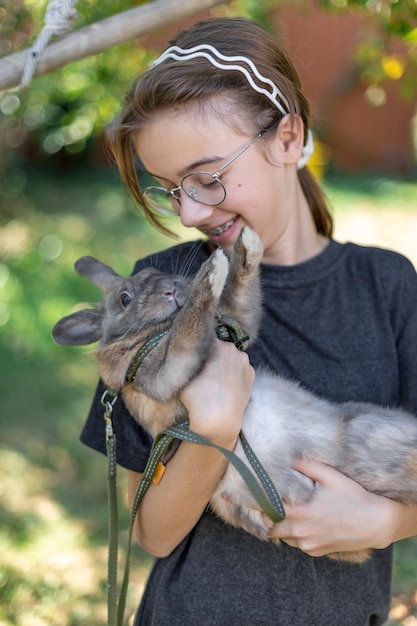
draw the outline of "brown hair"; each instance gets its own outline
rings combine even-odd
[[[283,115],[268,98],[254,90],[240,71],[219,69],[202,57],[178,61],[169,59],[149,68],[145,73],[134,81],[127,95],[120,120],[109,135],[109,144],[122,178],[136,201],[142,208],[148,220],[164,232],[169,232],[155,215],[148,208],[140,190],[135,161],[136,157],[133,142],[138,131],[162,112],[185,106],[205,103],[217,95],[226,95],[239,104],[240,119],[255,132],[279,123]],[[242,55],[250,58],[261,74],[274,82],[287,102],[283,106],[293,118],[296,114],[302,118],[305,137],[310,126],[310,106],[302,91],[299,77],[292,63],[273,36],[257,23],[243,18],[221,18],[201,22],[180,33],[170,43],[186,49],[203,44],[214,46],[221,54],[229,56]],[[328,236],[332,234],[332,221],[322,190],[308,168],[304,167],[298,171],[300,183],[309,205],[318,233]]]

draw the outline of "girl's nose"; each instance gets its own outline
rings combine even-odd
[[[187,227],[197,227],[207,221],[211,216],[216,207],[202,204],[189,197],[183,192],[181,198],[180,219],[182,224]]]

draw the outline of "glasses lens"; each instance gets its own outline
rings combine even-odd
[[[163,188],[155,187],[149,187],[143,191],[143,195],[150,209],[154,212],[163,215],[179,215],[180,209],[180,204],[175,199],[172,194],[168,194]]]
[[[210,174],[206,172],[196,172],[188,175],[183,179],[181,185],[186,194],[194,200],[203,204],[210,205],[216,205],[222,203],[226,195],[225,189],[221,182],[215,178]]]

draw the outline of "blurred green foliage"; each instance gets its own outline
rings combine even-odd
[[[0,395],[1,399],[0,426],[0,624],[46,626],[104,625],[106,621],[105,599],[107,526],[106,463],[105,458],[84,448],[78,440],[97,379],[96,363],[86,349],[57,347],[51,339],[51,328],[58,319],[71,311],[81,302],[93,303],[101,297],[97,288],[74,273],[74,260],[87,253],[97,256],[121,273],[130,273],[135,259],[173,242],[155,232],[135,211],[112,170],[105,168],[65,168],[22,163],[13,172],[13,183],[9,182],[6,208],[9,219],[0,226]],[[150,561],[136,548],[137,561],[132,579],[131,613],[136,607],[141,586]],[[128,519],[124,477],[120,472],[119,487],[122,557]]]
[[[4,94],[0,101],[0,111],[3,117],[1,132],[9,148],[15,149],[20,148],[26,153],[33,151],[52,156],[61,150],[77,155],[85,149],[90,139],[100,134],[113,119],[118,110],[124,92],[133,74],[149,62],[152,54],[136,41],[104,51],[101,55],[90,57],[38,78],[23,92],[12,90]],[[3,13],[2,33],[0,37],[0,49],[5,54],[30,45],[42,28],[46,2],[41,0],[24,3],[11,1],[1,2]],[[126,3],[121,0],[96,2],[83,0],[80,4],[74,29],[102,19],[126,9]]]

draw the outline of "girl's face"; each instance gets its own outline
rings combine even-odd
[[[229,255],[243,226],[247,225],[257,232],[265,246],[264,261],[268,263],[289,264],[294,260],[288,256],[288,250],[293,248],[300,235],[299,231],[300,205],[304,196],[300,193],[295,163],[289,162],[286,145],[277,138],[265,142],[262,136],[225,169],[219,177],[226,189],[226,197],[220,205],[210,206],[199,203],[180,191],[181,204],[179,216],[183,226],[195,227],[205,234],[215,245],[220,247]],[[212,173],[220,168],[250,142],[257,135],[243,135],[232,129],[221,116],[217,116],[213,113],[202,117],[196,111],[168,113],[161,115],[137,133],[135,144],[138,154],[146,169],[166,188],[179,187],[184,176],[190,173],[203,170]],[[306,219],[311,221],[310,211],[306,205]]]

